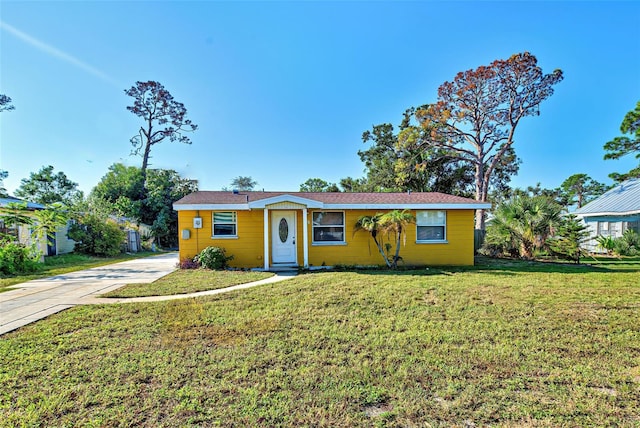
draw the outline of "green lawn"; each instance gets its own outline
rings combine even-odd
[[[284,282],[209,297],[148,304],[122,304],[77,307],[0,337],[0,426],[385,426],[603,426],[640,427],[640,264],[604,264],[594,267],[484,260],[476,268],[434,268],[393,273],[386,271],[333,272],[308,273]]]
[[[73,253],[56,256],[45,257],[45,261],[37,272],[26,274],[4,276],[0,275],[0,292],[6,291],[6,288],[12,285],[36,279],[59,275],[66,273],[110,264],[129,260],[137,258],[147,257],[160,254],[156,252],[138,252],[140,253],[124,254],[111,258],[97,257]]]
[[[151,283],[130,284],[111,292],[102,295],[102,297],[131,297],[160,296],[191,293],[202,291],[225,288],[230,286],[252,282],[267,278],[273,276],[273,273],[265,272],[237,271],[216,271],[204,269],[199,269],[195,270],[178,270],[170,274]]]

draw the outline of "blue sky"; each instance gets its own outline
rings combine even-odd
[[[238,175],[254,177],[260,189],[296,191],[307,178],[318,177],[335,183],[345,176],[360,177],[364,170],[356,151],[368,147],[361,142],[362,132],[383,121],[397,125],[405,108],[435,101],[438,86],[460,72],[524,50],[533,53],[546,73],[560,67],[566,75],[553,96],[543,103],[540,116],[525,118],[516,134],[515,150],[524,162],[513,184],[522,188],[539,182],[545,187],[556,187],[569,176],[580,171],[608,184],[611,171],[625,172],[638,162],[630,156],[620,161],[603,161],[603,144],[619,134],[621,120],[640,98],[640,2],[458,2],[341,2],[215,2],[163,1],[108,2],[46,1],[0,1],[0,92],[11,97],[16,110],[0,113],[0,168],[10,172],[4,186],[11,192],[31,173],[50,163],[88,192],[116,161],[139,166],[142,158],[130,156],[130,140],[141,124],[126,108],[131,100],[123,92],[137,81],[158,80],[189,110],[189,116],[200,128],[191,136],[193,145],[165,142],[152,148],[151,167],[170,168],[199,181],[202,190],[220,190]]]

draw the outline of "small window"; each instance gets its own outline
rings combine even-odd
[[[344,212],[338,212],[328,211],[326,212],[313,212],[312,216],[313,240],[314,243],[344,243],[345,239]]]
[[[428,211],[418,211],[416,219],[417,229],[417,242],[441,242],[446,241],[446,211],[434,210]]]
[[[237,219],[236,212],[213,212],[213,237],[237,237]]]
[[[18,239],[19,235],[19,231],[15,224],[5,224],[4,220],[0,220],[0,234],[4,234],[14,238]]]
[[[640,222],[636,221],[631,221],[629,222],[625,222],[625,226],[624,230],[631,230],[637,232],[635,233],[640,233],[640,226],[639,228]]]

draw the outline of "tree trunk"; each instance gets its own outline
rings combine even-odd
[[[476,201],[486,202],[486,194],[484,166],[482,162],[477,162],[475,170],[475,188],[476,186],[475,197]],[[475,225],[475,229],[485,230],[485,209],[477,209],[476,212]]]
[[[391,267],[391,264],[386,255],[382,246],[379,242],[376,237],[372,235],[372,236],[377,247],[384,260],[387,267]]]

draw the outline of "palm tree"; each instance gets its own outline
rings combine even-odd
[[[357,221],[354,228],[354,234],[359,231],[365,231],[369,233],[373,239],[375,243],[387,266],[387,267],[391,267],[391,263],[388,258],[382,246],[382,242],[378,238],[380,230],[380,220],[383,215],[379,213],[372,216],[361,216]]]
[[[34,213],[36,220],[34,224],[33,233],[38,240],[39,240],[45,237],[49,238],[53,238],[56,229],[61,226],[65,225],[68,219],[67,215],[64,211],[63,205],[59,203],[55,203],[46,207],[46,209],[38,211]],[[47,246],[51,245],[47,240]]]
[[[561,222],[562,207],[545,196],[528,196],[522,195],[505,202],[497,207],[487,229],[486,248],[493,248],[504,253],[508,253],[513,256],[518,255],[523,258],[531,259],[535,250],[545,248],[547,239]]]
[[[11,224],[18,232],[18,227],[21,225],[30,225],[33,223],[33,219],[27,214],[27,202],[9,202],[7,206],[0,211],[0,219],[4,222],[5,226]]]
[[[396,243],[395,255],[394,256],[390,266],[392,268],[396,268],[400,259],[399,253],[400,251],[400,241],[403,240],[403,243],[406,244],[406,229],[409,224],[415,223],[415,218],[410,211],[405,209],[406,210],[395,210],[382,215],[379,220],[380,230],[383,232],[394,235]]]

